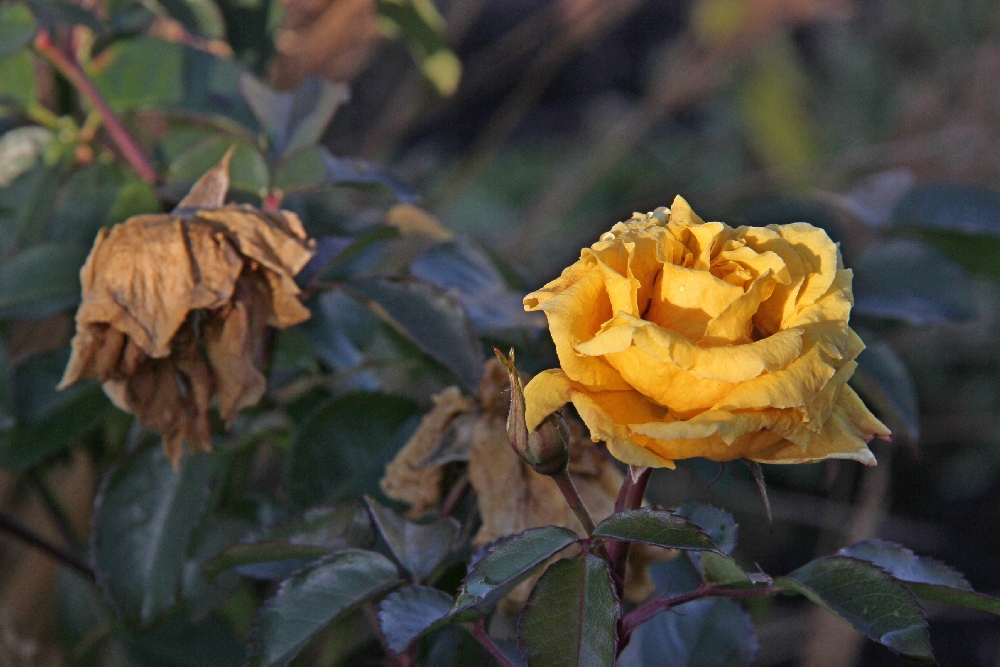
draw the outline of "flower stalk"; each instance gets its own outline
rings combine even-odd
[[[149,183],[157,183],[158,174],[134,137],[130,134],[117,114],[113,111],[76,60],[68,56],[55,46],[47,31],[41,30],[36,36],[34,46],[37,52],[49,61],[52,66],[70,82],[73,86],[92,106],[100,114],[108,133],[126,161],[143,180]]]

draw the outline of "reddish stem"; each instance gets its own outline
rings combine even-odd
[[[615,504],[615,513],[640,507],[652,472],[652,468],[643,468],[634,479],[633,470],[630,465]],[[612,577],[617,589],[620,598],[623,596],[630,545],[629,541],[611,540],[608,545],[608,551]]]
[[[773,586],[750,589],[733,589],[714,587],[704,583],[693,591],[667,598],[660,598],[650,601],[639,607],[624,617],[620,623],[626,640],[634,629],[658,614],[669,609],[694,600],[707,597],[751,598],[769,596],[778,593],[779,589]]]
[[[496,660],[502,667],[516,667],[515,663],[511,661],[509,657],[496,644],[485,629],[485,625],[483,620],[479,620],[472,628],[471,633],[480,643]]]
[[[149,183],[156,183],[158,179],[157,172],[136,141],[128,131],[117,114],[113,111],[74,57],[68,56],[56,47],[46,31],[40,30],[34,41],[35,49],[53,65],[95,109],[101,116],[108,133],[126,161],[143,180]]]
[[[595,526],[594,522],[576,488],[567,470],[561,472],[550,476],[556,484],[588,536],[593,533]]]
[[[469,490],[471,487],[470,477],[466,474],[461,477],[455,484],[450,491],[443,504],[439,513],[439,519],[443,519],[452,515],[458,504]]]

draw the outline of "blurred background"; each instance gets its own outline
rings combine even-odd
[[[99,472],[130,430],[122,416],[101,416],[100,434],[89,428],[43,430],[68,415],[22,397],[33,385],[59,379],[69,333],[73,286],[25,268],[62,264],[73,281],[95,228],[150,208],[166,210],[236,137],[240,147],[234,161],[234,195],[257,204],[269,195],[302,215],[311,234],[321,238],[358,238],[380,223],[393,202],[417,203],[491,267],[478,275],[503,284],[506,297],[460,293],[462,305],[487,342],[515,343],[529,371],[553,366],[554,353],[535,323],[517,314],[517,297],[553,277],[614,222],[667,205],[680,193],[703,218],[733,225],[807,221],[825,228],[854,270],[857,301],[852,322],[868,346],[853,384],[892,429],[896,440],[872,445],[879,465],[868,469],[846,461],[765,469],[774,521],[769,523],[752,474],[743,465],[685,461],[676,472],[655,473],[648,496],[656,504],[704,501],[728,509],[741,525],[738,557],[771,573],[785,572],[861,539],[884,538],[945,561],[966,575],[977,591],[1000,595],[1000,4],[992,0],[165,0],[36,4],[53,33],[87,54],[85,68],[129,126],[134,128],[160,176],[154,184],[124,168],[116,152],[100,148],[65,84],[23,50],[0,59],[0,317],[4,336],[5,383],[0,389],[14,407],[0,416],[0,501],[29,524],[58,537],[61,520],[85,537]],[[300,396],[303,373],[323,374],[329,392],[375,387],[407,396],[425,410],[431,394],[452,382],[438,367],[396,366],[408,348],[368,329],[333,297],[312,305],[315,315],[304,334],[281,335],[270,397]],[[78,664],[73,651],[51,650],[45,638],[65,618],[53,611],[52,573],[18,543],[0,537],[0,662],[5,664]],[[903,664],[887,651],[805,604],[770,601],[750,609],[761,643],[754,665],[863,665]],[[313,154],[288,159],[252,148],[275,93],[254,95],[238,78],[248,72],[280,91],[307,90],[321,80],[347,84],[350,101],[334,104]],[[941,665],[1000,667],[1000,624],[994,617],[946,608],[931,608],[931,637]],[[446,289],[450,275],[441,264],[425,263],[407,270]],[[57,242],[83,249],[25,258],[25,250]],[[329,183],[370,187],[314,187],[319,169]],[[53,493],[65,509],[50,518]],[[70,128],[60,117],[76,114],[82,121]]]

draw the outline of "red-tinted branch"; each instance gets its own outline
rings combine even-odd
[[[565,470],[559,473],[551,475],[568,504],[575,514],[588,536],[592,534],[595,528],[595,524],[576,488],[568,472]]]
[[[52,544],[29,529],[13,517],[4,512],[0,512],[0,531],[10,535],[41,551],[56,560],[81,574],[90,581],[95,581],[95,575],[89,566],[72,554],[60,547]]]
[[[703,584],[698,588],[687,593],[667,598],[658,598],[650,601],[639,607],[624,617],[621,622],[622,628],[627,637],[633,630],[659,613],[688,602],[705,597],[751,598],[768,596],[776,594],[780,591],[772,586],[750,589],[733,589],[714,587],[707,584]]]
[[[473,626],[471,631],[473,635],[480,643],[496,660],[502,667],[516,667],[515,663],[500,649],[486,631],[484,621],[480,620]]]
[[[134,138],[125,127],[121,120],[108,104],[76,60],[66,55],[54,45],[48,33],[41,29],[34,40],[34,48],[53,65],[94,108],[99,113],[112,140],[133,170],[146,182],[155,183],[158,179],[158,174]]]

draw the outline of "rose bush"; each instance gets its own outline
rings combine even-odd
[[[890,439],[890,431],[872,415],[848,384],[864,345],[847,323],[852,304],[852,271],[844,268],[839,249],[822,230],[806,223],[734,228],[719,222],[703,222],[679,196],[669,210],[665,208],[617,224],[556,279],[524,298],[526,310],[541,310],[546,314],[561,368],[540,373],[525,387],[527,427],[533,429],[561,405],[572,402],[596,440],[604,440],[614,457],[634,465],[674,467],[674,460],[698,456],[719,461],[744,458],[767,463],[803,463],[829,458],[853,459],[872,466],[876,462],[866,444],[874,437]]]

